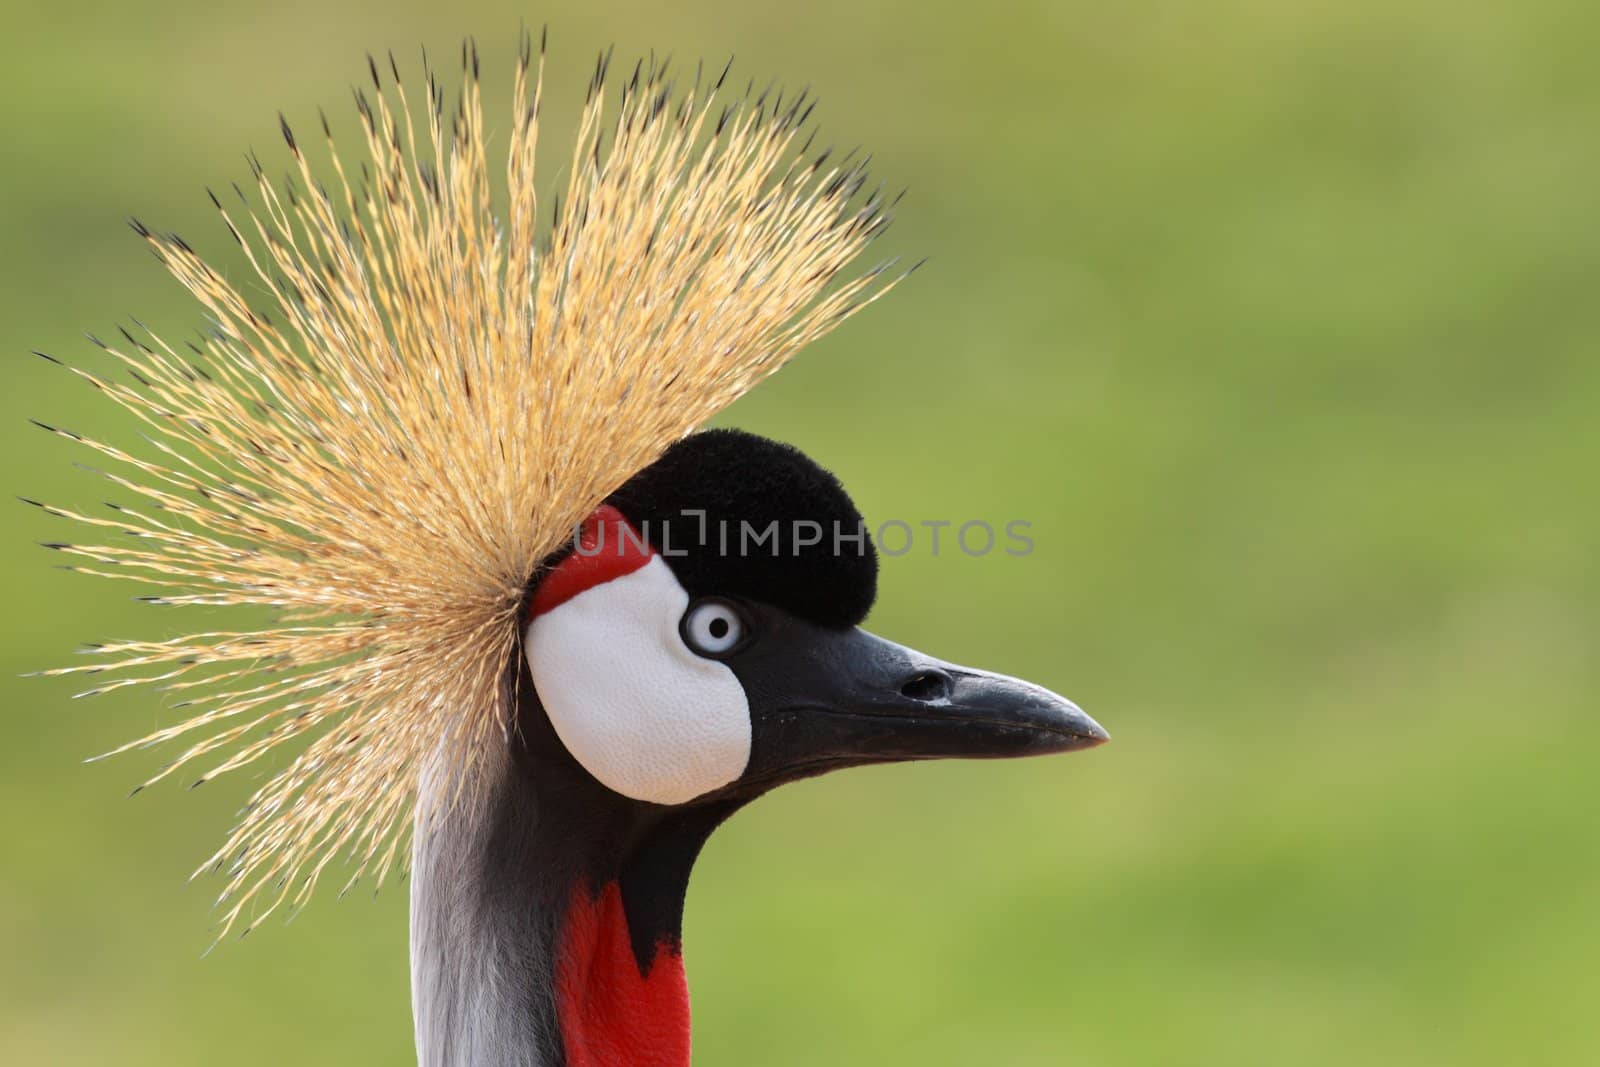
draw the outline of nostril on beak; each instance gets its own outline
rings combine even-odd
[[[910,677],[900,688],[901,694],[907,698],[926,703],[933,703],[949,700],[953,684],[951,677],[943,671],[930,669],[918,672]]]

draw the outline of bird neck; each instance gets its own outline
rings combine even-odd
[[[424,773],[422,809],[438,813],[420,821],[414,845],[411,919],[413,1006],[420,1067],[606,1067],[613,1064],[684,1067],[690,1062],[690,1015],[681,939],[684,899],[693,863],[710,832],[733,810],[733,805],[671,810],[627,800],[597,784],[541,726],[524,715],[521,732],[505,750],[492,754],[484,789],[474,800],[433,804],[428,792],[446,789],[447,775]]]
[[[647,1067],[687,1067],[690,1059],[690,1012],[680,933],[684,902],[691,865],[708,835],[724,814],[706,811],[668,816],[633,829],[626,849],[573,884],[557,936],[554,1007],[567,1067],[608,1067],[625,1064]]]

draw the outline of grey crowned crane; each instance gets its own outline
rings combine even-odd
[[[431,69],[415,111],[392,56],[356,97],[369,159],[347,168],[324,119],[327,151],[316,158],[281,124],[294,164],[280,183],[254,163],[254,190],[215,204],[261,286],[233,282],[179,237],[134,227],[205,311],[212,330],[185,347],[140,327],[102,357],[126,376],[72,367],[151,429],[144,452],[45,426],[102,454],[120,500],[109,516],[40,505],[104,533],[92,543],[52,543],[82,570],[154,584],[156,602],[256,608],[237,625],[174,639],[104,643],[87,671],[112,675],[93,692],[142,682],[170,689],[193,715],[129,746],[178,745],[153,781],[184,771],[197,784],[285,750],[293,755],[254,795],[227,843],[203,866],[223,875],[222,934],[302,904],[332,870],[348,885],[410,864],[413,1011],[423,1067],[682,1065],[690,1060],[689,1013],[679,931],[690,870],[707,836],[736,810],[779,784],[847,766],[931,758],[1020,756],[1093,747],[1107,735],[1071,702],[1028,682],[939,661],[859,628],[875,597],[877,561],[863,520],[835,478],[795,449],[743,432],[695,428],[802,347],[898,280],[846,268],[887,222],[883,200],[863,193],[865,170],[809,149],[806,97],[724,92],[726,73],[676,90],[661,67],[637,67],[607,109],[608,61],[596,65],[564,196],[549,234],[537,233],[533,170],[541,85],[526,39],[517,69],[502,218],[494,212],[475,46],[464,46],[462,96],[452,112]]]

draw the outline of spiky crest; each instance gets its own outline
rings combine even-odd
[[[274,303],[271,316],[250,308],[244,287],[210,267],[182,238],[133,227],[200,304],[214,328],[185,352],[153,335],[106,348],[130,373],[132,386],[73,369],[147,425],[151,451],[142,455],[61,430],[114,462],[105,477],[144,502],[107,518],[59,508],[46,509],[107,532],[106,544],[51,545],[86,561],[77,570],[156,585],[161,603],[269,607],[275,620],[263,628],[102,645],[93,664],[57,672],[113,672],[106,689],[153,683],[181,696],[194,715],[118,750],[176,742],[185,747],[150,782],[200,763],[196,784],[294,745],[295,757],[257,791],[225,845],[203,867],[226,871],[221,931],[305,901],[335,856],[381,881],[403,855],[420,767],[440,749],[460,791],[472,789],[479,756],[506,726],[502,679],[518,637],[518,610],[534,568],[608,492],[893,282],[878,269],[852,278],[841,273],[888,221],[878,198],[858,202],[865,169],[810,156],[800,139],[811,105],[764,95],[724,102],[722,79],[677,91],[660,65],[634,69],[608,119],[607,57],[597,64],[549,241],[537,247],[535,173],[544,48],[523,39],[505,165],[509,210],[496,219],[475,44],[464,47],[461,104],[448,115],[439,81],[426,70],[420,124],[391,56],[388,86],[368,57],[375,92],[355,91],[367,157],[353,172],[342,162],[324,117],[332,186],[320,182],[286,119],[281,128],[297,173],[275,187],[252,155],[257,207],[214,204]]]

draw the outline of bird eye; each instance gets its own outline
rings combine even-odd
[[[690,649],[703,656],[719,656],[731,651],[743,641],[746,629],[743,618],[731,604],[720,600],[709,599],[699,601],[692,605],[683,617],[681,631],[683,638]]]

